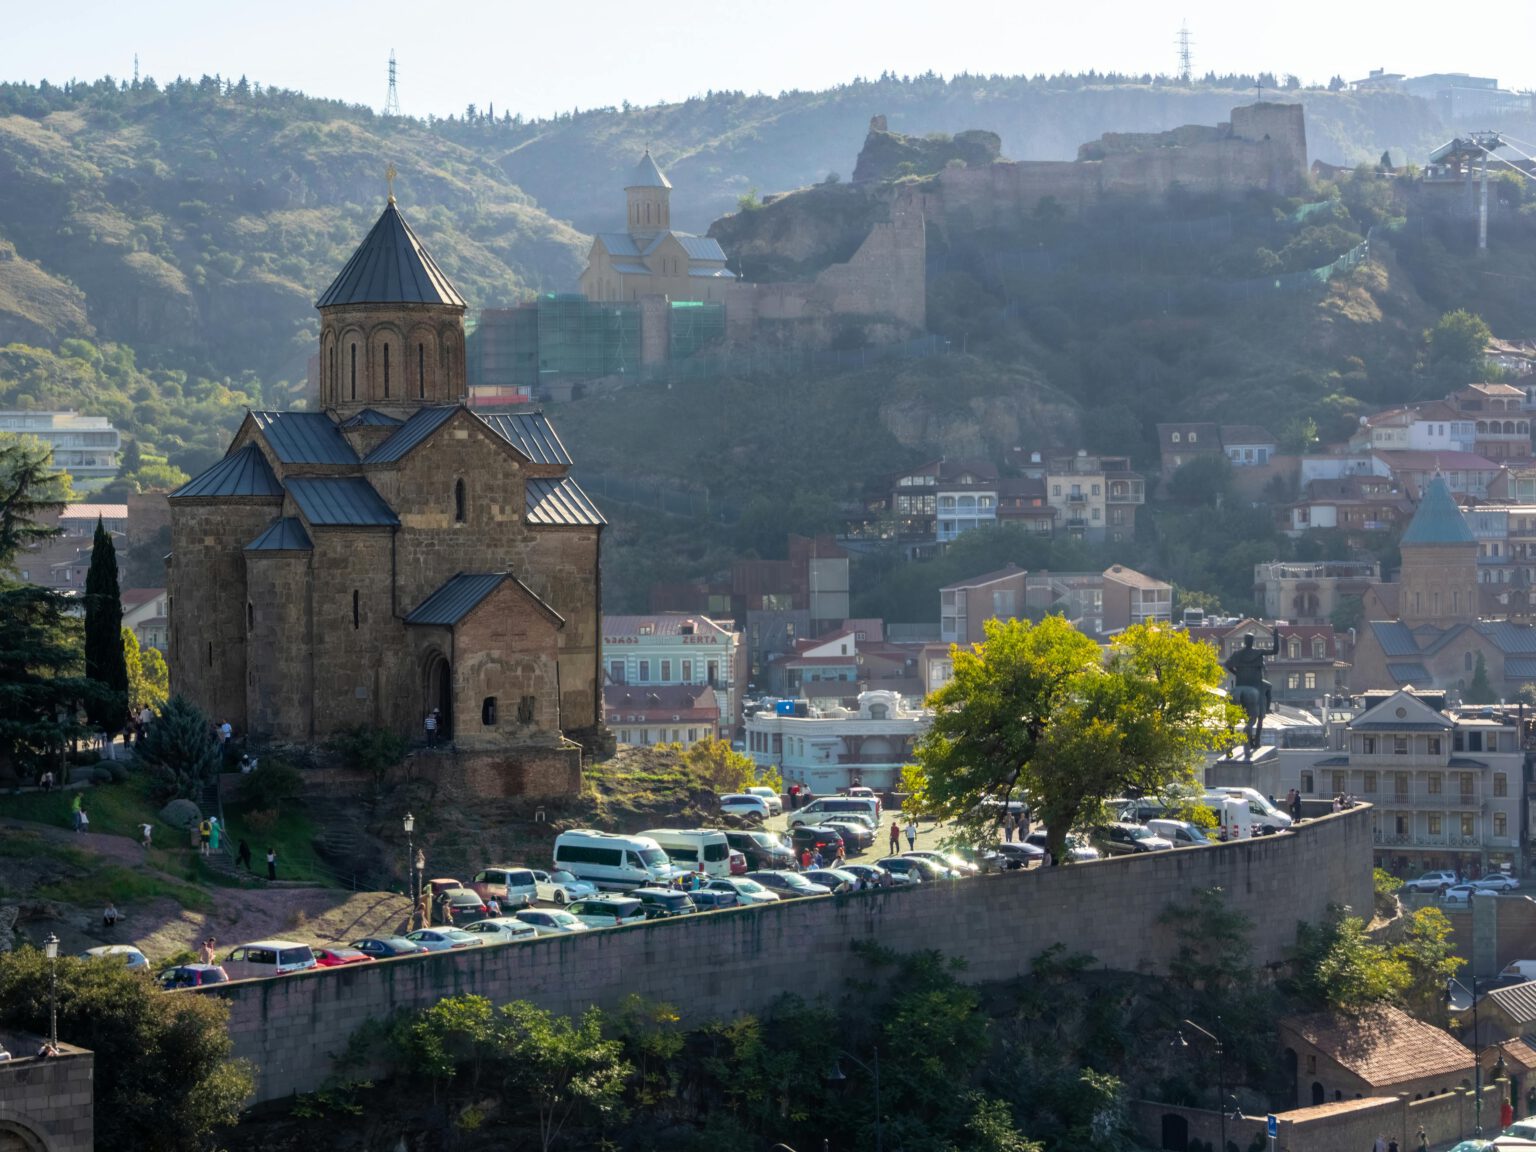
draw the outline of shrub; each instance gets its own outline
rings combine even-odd
[[[240,799],[251,808],[275,810],[301,794],[303,787],[303,780],[301,772],[287,761],[279,759],[261,760],[258,769],[243,778],[241,784]]]
[[[115,761],[106,767],[113,783],[122,783],[127,780],[129,773],[127,765],[119,761]]]
[[[154,772],[156,797],[162,799],[191,798],[216,777],[220,764],[219,748],[208,716],[180,695],[171,698],[150,725],[137,754]]]
[[[247,812],[244,818],[244,824],[251,833],[259,837],[275,829],[280,815],[276,809],[258,809]]]
[[[201,811],[196,803],[187,799],[176,799],[164,806],[159,813],[160,820],[171,827],[185,829],[198,823],[201,818]]]
[[[103,765],[99,765],[91,771],[91,779],[98,784],[111,784],[114,780],[114,775],[112,770],[109,766]]]

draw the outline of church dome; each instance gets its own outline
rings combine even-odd
[[[465,307],[465,302],[410,228],[391,197],[382,215],[331,285],[317,302],[317,308],[382,304],[420,304]]]

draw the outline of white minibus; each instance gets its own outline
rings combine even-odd
[[[698,872],[702,863],[702,871],[710,877],[723,878],[730,876],[729,856],[730,850],[724,831],[715,829],[651,829],[640,834],[655,841],[667,855],[674,866],[680,870]]]
[[[562,832],[556,839],[553,857],[555,867],[569,871],[579,879],[591,881],[601,889],[628,889],[658,883],[664,884],[672,877],[674,870],[666,854],[650,837],[615,834],[586,829]]]

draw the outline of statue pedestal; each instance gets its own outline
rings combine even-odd
[[[1214,766],[1233,765],[1268,765],[1276,759],[1277,751],[1273,745],[1262,745],[1258,748],[1249,750],[1245,745],[1238,744],[1231,747],[1229,751],[1214,762]]]

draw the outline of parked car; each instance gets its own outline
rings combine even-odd
[[[772,814],[766,800],[762,797],[744,793],[722,795],[719,799],[720,810],[723,815],[731,816],[750,821],[764,821]]]
[[[1518,879],[1511,875],[1504,873],[1494,873],[1486,877],[1471,882],[1474,888],[1491,891],[1511,891],[1519,889],[1520,885]]]
[[[465,887],[461,881],[451,878],[436,878],[427,882],[431,893],[434,897],[444,891]]]
[[[877,864],[845,864],[838,870],[851,873],[863,879],[865,888],[907,886],[918,882],[915,877],[894,873]]]
[[[892,857],[877,861],[881,866],[890,869],[896,860],[907,860],[910,865],[919,869],[919,873],[924,881],[954,880],[962,878],[963,874],[943,864],[916,855],[905,855],[898,857]]]
[[[644,922],[646,918],[643,904],[629,893],[621,894],[603,894],[576,901],[567,906],[567,912],[592,928],[617,927]]]
[[[1172,841],[1155,835],[1141,825],[1127,822],[1119,822],[1096,827],[1089,841],[1103,852],[1111,856],[1139,854],[1153,851],[1168,850],[1173,847]]]
[[[878,866],[893,875],[900,882],[911,884],[919,884],[935,882],[936,878],[927,871],[926,863],[913,858],[897,856],[883,859],[877,862]]]
[[[488,915],[489,911],[479,894],[471,888],[444,889],[433,901],[433,918],[436,923],[450,926],[461,925]],[[452,909],[451,920],[446,912],[448,908]]]
[[[872,797],[829,796],[815,799],[790,814],[788,823],[791,828],[804,824],[816,824],[837,814],[848,813],[862,813],[878,820],[878,801]]]
[[[401,936],[369,937],[353,941],[350,946],[376,959],[388,959],[400,956],[421,954],[429,950],[425,945]]]
[[[911,850],[900,855],[926,860],[961,876],[973,876],[979,874],[980,867],[953,854],[929,850]]]
[[[1404,890],[1417,893],[1441,893],[1461,882],[1459,875],[1453,870],[1439,870],[1426,873],[1416,878],[1406,881],[1403,886]]]
[[[783,808],[782,796],[773,788],[766,786],[753,786],[745,789],[745,793],[760,797],[766,802],[770,815],[776,816],[782,814]]]
[[[297,942],[281,940],[262,940],[238,946],[231,950],[223,960],[223,966],[232,980],[278,976],[318,967],[311,946]]]
[[[749,873],[746,878],[754,881],[773,892],[781,899],[797,898],[830,894],[830,889],[807,880],[798,873],[782,870],[762,870]]]
[[[113,944],[94,947],[86,950],[79,955],[84,959],[111,958],[132,970],[148,970],[150,966],[147,958],[136,946],[121,944]]]
[[[958,860],[972,867],[977,874],[1003,871],[1007,865],[997,847],[993,845],[985,848],[961,847],[955,849],[948,857]]]
[[[871,787],[856,785],[848,789],[847,794],[850,798],[867,799],[872,799],[875,803],[874,813],[877,821],[881,814],[883,805],[879,796]]]
[[[230,978],[221,965],[195,964],[183,964],[171,968],[160,974],[159,979],[163,988],[170,990],[227,982]]]
[[[526,867],[497,865],[477,873],[469,887],[483,902],[495,897],[504,910],[530,906],[537,899],[543,898],[537,890],[537,872]]]
[[[808,881],[827,887],[833,894],[850,892],[858,889],[862,885],[858,875],[836,868],[821,868],[801,873]]]
[[[728,891],[735,895],[739,904],[744,905],[778,902],[779,896],[747,876],[740,876],[723,879],[715,879],[708,882],[702,891]]]
[[[1080,834],[1069,833],[1065,839],[1067,862],[1084,862],[1102,859],[1100,851],[1087,842]],[[1043,850],[1047,849],[1048,835],[1047,829],[1039,828],[1029,834],[1025,842],[1034,845]]]
[[[1478,888],[1474,883],[1462,883],[1445,890],[1440,897],[1441,902],[1448,904],[1470,904],[1473,897],[1491,897],[1497,894],[1494,890]]]
[[[858,854],[871,847],[875,839],[874,831],[861,822],[849,820],[829,818],[823,826],[835,829],[843,839],[846,853]]]
[[[629,894],[642,902],[647,920],[665,919],[694,913],[699,910],[690,893],[660,888],[640,888],[634,890]]]
[[[447,951],[482,945],[485,941],[481,936],[454,927],[436,927],[417,930],[407,934],[405,938],[422,946],[429,952]]]
[[[803,825],[794,828],[791,833],[793,850],[797,858],[807,847],[813,852],[820,851],[824,857],[835,856],[837,850],[843,843],[841,835],[835,828],[823,825]]]
[[[1152,818],[1144,822],[1147,829],[1154,834],[1172,842],[1174,847],[1204,846],[1216,843],[1213,837],[1206,834],[1205,830],[1194,824],[1184,820]]]
[[[1026,842],[1003,842],[998,845],[997,851],[1005,869],[1020,869],[1039,864],[1044,859],[1045,851],[1042,846]]]
[[[332,947],[313,948],[316,963],[320,967],[337,967],[355,964],[372,962],[373,957],[362,950],[349,947]]]
[[[695,906],[695,911],[702,912],[738,907],[741,903],[735,892],[706,888],[695,889],[688,894]]]
[[[536,885],[537,899],[563,906],[575,900],[594,895],[598,892],[596,883],[576,878],[570,871],[558,870],[551,872],[533,870],[532,875]]]
[[[735,849],[730,849],[728,858],[729,862],[729,872],[731,876],[743,876],[750,870],[746,855],[740,851]]]
[[[524,909],[515,914],[515,918],[534,927],[539,936],[572,934],[588,930],[588,924],[565,910],[534,909]]]
[[[782,837],[775,833],[764,831],[750,831],[728,830],[726,836],[728,845],[733,849],[741,852],[746,858],[750,869],[771,869],[792,867],[794,863],[794,853]]]
[[[494,917],[477,921],[467,925],[463,931],[480,935],[486,944],[510,943],[534,938],[539,934],[534,926],[512,917]]]

